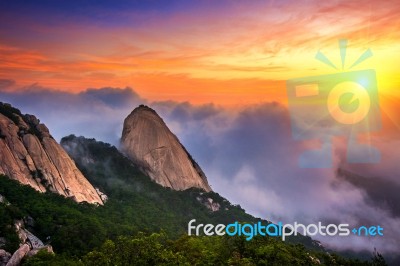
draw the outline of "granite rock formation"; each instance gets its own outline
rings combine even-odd
[[[132,111],[132,113],[125,119],[123,129],[121,141],[121,149],[132,161],[141,166],[146,173],[156,182],[162,186],[169,187],[175,190],[184,190],[193,187],[200,188],[206,191],[211,191],[205,175],[199,166],[179,141],[177,137],[172,133],[158,114],[152,109],[146,106],[142,105]]]
[[[91,203],[104,204],[96,190],[77,168],[74,162],[59,144],[54,140],[46,126],[39,121],[34,115],[24,115],[17,109],[8,104],[0,103],[0,174],[4,174],[22,183],[30,186],[41,192],[50,191],[72,198],[77,202],[81,202],[85,201]]]

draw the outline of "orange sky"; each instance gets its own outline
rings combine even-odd
[[[394,1],[338,1],[323,4],[318,1],[223,2],[223,4],[213,6],[212,2],[194,8],[185,6],[162,12],[156,8],[148,10],[120,9],[111,14],[98,7],[96,15],[68,13],[42,8],[35,11],[36,15],[24,15],[16,8],[2,11],[0,31],[0,79],[15,80],[15,85],[7,89],[16,89],[34,84],[53,89],[78,92],[87,88],[114,87],[131,87],[143,97],[152,100],[164,100],[187,101],[196,104],[211,102],[222,105],[240,105],[271,101],[286,102],[285,80],[293,78],[338,72],[314,59],[318,49],[329,57],[335,64],[341,65],[337,39],[348,39],[347,67],[366,49],[371,48],[374,55],[353,70],[372,68],[376,70],[383,105],[395,102],[399,99],[400,78],[398,65],[400,61],[400,2]]]

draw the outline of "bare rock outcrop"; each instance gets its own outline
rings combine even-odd
[[[6,266],[12,255],[8,252],[2,249],[0,249],[0,266]]]
[[[30,250],[30,246],[29,245],[25,243],[26,244],[21,245],[17,251],[15,252],[14,253],[10,259],[7,263],[6,265],[9,266],[16,266],[20,265],[22,259],[27,255]]]
[[[19,110],[12,107],[11,105],[0,103],[0,174],[4,174],[22,183],[30,186],[41,192],[50,191],[72,198],[77,202],[81,202],[85,201],[91,203],[103,204],[102,200],[94,188],[78,169],[74,162],[59,144],[52,138],[47,127],[43,124],[33,115],[22,115]]]
[[[23,221],[27,221],[31,224],[35,222],[32,217],[27,216],[22,220],[16,220],[14,224],[15,229],[20,241],[20,247],[12,255],[4,250],[0,249],[0,266],[19,266],[24,257],[30,257],[36,255],[39,251],[44,250],[49,253],[54,253],[51,245],[46,245],[37,237],[32,233],[25,228],[25,222]]]
[[[176,190],[184,190],[193,187],[201,188],[206,191],[211,191],[205,175],[199,166],[193,159],[176,137],[170,130],[158,114],[152,109],[146,106],[142,105],[132,111],[132,113],[125,119],[122,133],[121,144],[122,151],[132,160],[143,167],[144,171],[157,183]]]

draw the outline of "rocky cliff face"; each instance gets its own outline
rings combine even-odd
[[[50,191],[72,198],[78,202],[85,201],[91,203],[103,204],[102,200],[94,188],[76,167],[74,162],[57,142],[52,138],[47,127],[43,124],[33,115],[22,115],[19,110],[14,108],[7,104],[0,103],[0,173],[8,176],[24,184],[27,184],[41,192]]]
[[[121,147],[124,153],[128,155],[134,162],[142,166],[145,172],[156,182],[166,187],[170,187],[176,190],[182,190],[193,187],[201,188],[207,191],[211,191],[205,175],[201,169],[182,145],[177,138],[169,129],[157,113],[153,109],[142,105],[137,108],[125,119],[124,124],[121,141]]]

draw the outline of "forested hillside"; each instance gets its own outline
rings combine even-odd
[[[284,242],[274,237],[256,237],[247,242],[244,237],[215,236],[187,237],[187,224],[193,218],[199,223],[225,224],[237,221],[242,222],[256,222],[260,220],[248,214],[239,206],[234,205],[216,193],[193,189],[178,192],[158,185],[140,171],[138,167],[111,145],[82,137],[70,136],[62,140],[62,144],[76,161],[77,165],[92,184],[109,197],[104,206],[75,202],[71,199],[52,193],[40,193],[28,186],[24,186],[5,176],[0,176],[0,193],[3,197],[3,201],[0,205],[0,225],[1,235],[7,239],[6,245],[2,248],[12,253],[18,248],[19,240],[13,228],[14,220],[32,220],[24,226],[45,242],[53,247],[55,255],[41,251],[35,256],[24,261],[24,265],[225,265],[371,265],[370,263],[351,260],[328,253],[309,237],[296,237]],[[375,261],[381,261],[377,253]]]

